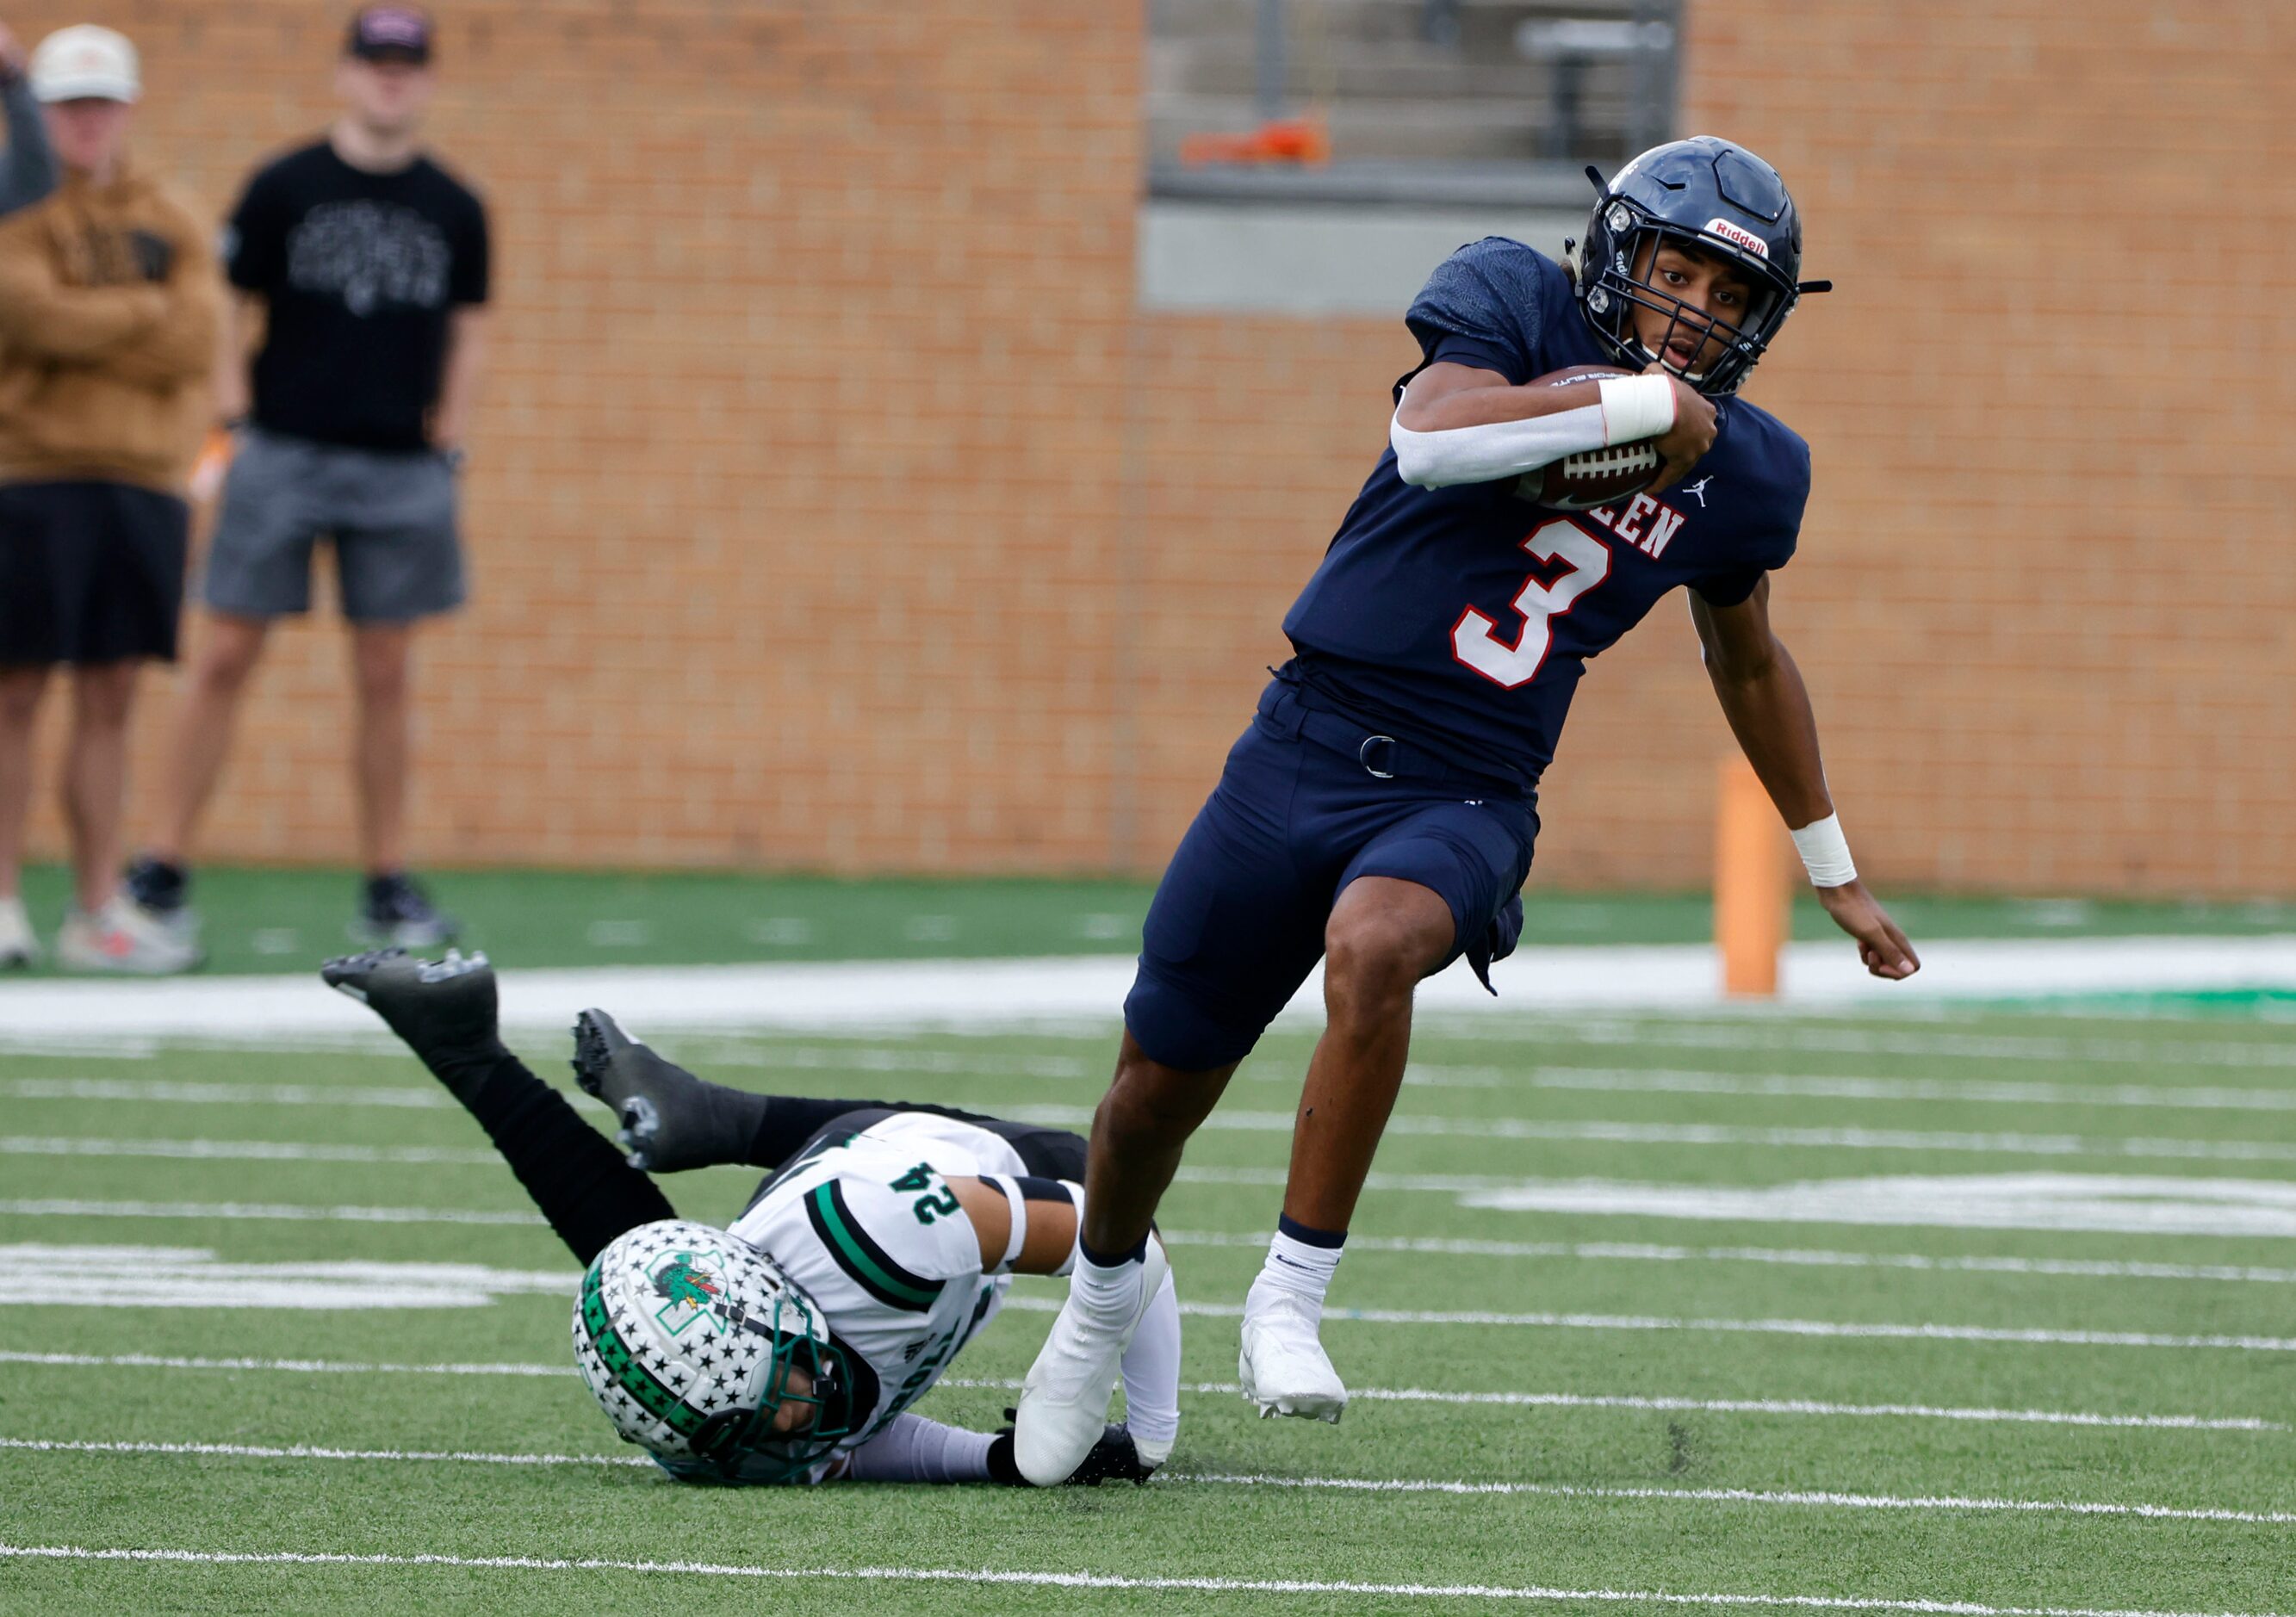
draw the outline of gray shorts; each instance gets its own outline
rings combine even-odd
[[[465,600],[464,571],[457,528],[455,474],[442,456],[428,452],[394,453],[326,445],[249,427],[239,433],[206,563],[201,599],[217,613],[262,619],[308,611],[312,553],[322,535],[333,542],[342,610],[354,622],[402,623],[453,609]]]

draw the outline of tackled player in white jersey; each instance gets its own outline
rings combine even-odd
[[[759,1095],[706,1082],[627,1037],[603,1011],[584,1011],[575,1027],[577,1079],[616,1112],[627,1161],[501,1044],[495,975],[483,956],[429,962],[391,949],[327,962],[323,979],[374,1009],[483,1126],[554,1230],[587,1266],[574,1307],[577,1368],[619,1432],[680,1480],[741,1483],[977,1481],[1021,1484],[1010,1432],[971,1433],[907,1412],[1000,1310],[1014,1273],[1067,1274],[1074,1255],[1086,1141],[1075,1134],[933,1107]],[[1177,1298],[1160,1243],[1151,1243],[1157,1274],[1130,1328],[1122,1363],[1128,1419],[1112,1425],[1067,1481],[1144,1480],[1169,1455],[1177,1433],[1180,1329]],[[648,1172],[744,1162],[770,1171],[748,1208],[726,1229],[679,1219]]]

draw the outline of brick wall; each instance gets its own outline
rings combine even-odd
[[[439,148],[489,196],[498,236],[498,360],[476,428],[469,507],[478,601],[426,646],[416,845],[423,862],[745,863],[860,870],[1144,870],[1160,864],[1283,645],[1276,625],[1381,441],[1386,384],[1413,356],[1399,323],[1136,315],[1130,300],[1142,33],[1136,8],[1051,0],[457,0],[446,7]],[[2206,26],[2149,2],[2098,0],[2072,30],[2041,0],[1940,0],[1933,5],[1719,0],[1692,6],[1685,124],[1730,132],[1780,163],[1811,222],[1809,269],[1843,288],[1806,305],[1752,392],[1812,439],[1818,478],[1800,557],[1780,580],[1775,612],[1817,694],[1834,785],[1868,870],[1899,886],[2235,894],[2296,891],[2296,560],[2287,551],[2291,190],[2296,139],[2272,102],[2296,67],[2296,13],[2271,0],[2210,7]],[[1595,667],[1547,784],[1542,882],[1688,886],[1704,879],[1713,759],[1728,747],[1682,615],[1668,608]],[[302,0],[101,0],[68,9],[40,0],[9,14],[25,32],[91,16],[127,29],[147,54],[142,154],[219,213],[250,163],[324,123],[339,12]],[[209,838],[213,854],[340,859],[348,848],[340,636],[325,623],[287,632],[266,668]],[[137,762],[147,796],[172,696],[158,681]]]

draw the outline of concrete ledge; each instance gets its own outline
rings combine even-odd
[[[1258,313],[1300,316],[1364,315],[1398,320],[1435,265],[1460,246],[1487,235],[1507,235],[1553,255],[1585,225],[1585,209],[1463,207],[1410,208],[1328,202],[1236,202],[1148,199],[1138,214],[1136,293],[1141,308],[1157,311]]]

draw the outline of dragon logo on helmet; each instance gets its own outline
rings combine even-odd
[[[697,1254],[687,1251],[667,1255],[651,1271],[649,1278],[666,1305],[655,1313],[671,1335],[677,1336],[704,1315],[721,1297],[723,1284],[718,1273],[698,1266]],[[672,1322],[672,1314],[683,1316]]]

